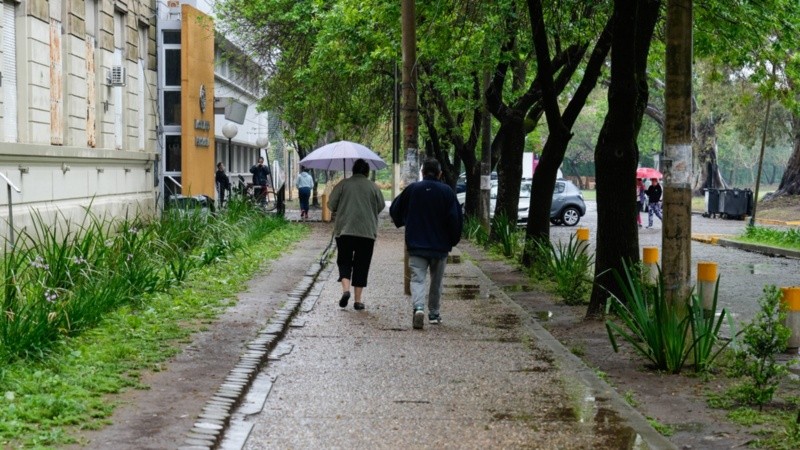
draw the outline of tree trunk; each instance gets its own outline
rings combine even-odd
[[[695,167],[700,169],[694,178],[692,193],[693,196],[703,196],[706,188],[728,189],[728,185],[724,179],[719,169],[717,157],[717,139],[716,126],[719,121],[713,118],[707,118],[696,125],[696,132],[694,136],[693,148],[695,149],[697,156]]]
[[[635,172],[638,161],[638,147],[636,141],[648,98],[648,91],[646,75],[646,62],[653,31],[658,15],[660,1],[614,0],[611,64],[611,81],[608,94],[609,109],[599,136],[595,152],[598,217],[597,240],[595,259],[595,280],[586,317],[596,317],[601,315],[609,293],[622,299],[621,290],[614,280],[613,271],[623,272],[623,261],[639,262],[638,228],[636,224]]]
[[[792,118],[793,151],[781,180],[778,190],[771,197],[793,195],[800,195],[800,115],[794,114]]]

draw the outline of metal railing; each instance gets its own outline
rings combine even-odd
[[[10,180],[2,173],[0,171],[0,177],[6,182],[7,186],[8,202],[9,242],[10,247],[13,248],[15,241],[13,215],[12,188],[18,193],[21,193],[21,190]]]

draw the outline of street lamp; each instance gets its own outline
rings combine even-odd
[[[222,132],[224,136],[228,139],[228,150],[229,158],[228,171],[232,171],[232,158],[233,160],[232,151],[232,139],[237,135],[238,131],[238,127],[232,122],[227,122],[222,128]]]

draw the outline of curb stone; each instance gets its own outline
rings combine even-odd
[[[186,434],[180,449],[200,449],[207,450],[219,448],[226,433],[231,427],[231,418],[234,412],[243,401],[259,373],[268,361],[290,352],[291,348],[280,347],[279,342],[291,325],[291,320],[301,308],[303,298],[309,295],[316,280],[326,267],[333,244],[332,240],[323,251],[319,260],[312,263],[303,277],[292,291],[288,293],[282,307],[274,313],[264,329],[260,330],[252,340],[246,343],[238,362],[222,382],[214,396],[204,405],[204,411],[213,411],[213,413],[204,412]],[[213,414],[213,419],[208,418]]]
[[[596,375],[596,373],[555,338],[527,311],[509,296],[503,289],[499,287],[478,267],[483,283],[487,283],[490,287],[491,294],[503,299],[506,303],[516,309],[526,327],[543,347],[551,351],[556,362],[560,367],[564,375],[565,381],[569,378],[584,385],[591,391],[591,395],[587,395],[588,399],[595,403],[598,409],[605,407],[618,414],[637,435],[635,440],[640,444],[636,448],[655,450],[677,450],[677,446],[655,430],[641,413],[628,404],[616,390]]]

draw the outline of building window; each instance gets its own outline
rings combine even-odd
[[[9,142],[16,142],[18,138],[17,117],[17,79],[16,56],[16,24],[15,20],[16,4],[12,2],[1,2],[0,7],[0,78],[0,115],[0,141]]]
[[[181,172],[181,135],[166,135],[165,140],[165,172]]]

